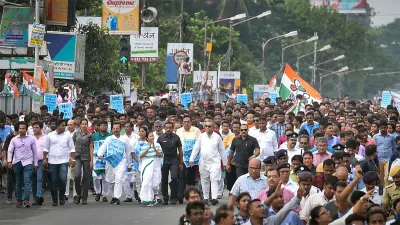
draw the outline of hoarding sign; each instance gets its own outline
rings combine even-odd
[[[158,27],[141,27],[141,35],[131,35],[130,41],[131,49],[131,62],[140,63],[150,63],[158,61]]]
[[[140,13],[139,8],[139,0],[103,0],[103,5],[102,26],[104,29],[108,29],[110,34],[121,35],[129,35],[138,34],[139,32]]]
[[[193,43],[168,43],[167,46],[167,55],[171,54],[175,55],[175,53],[182,51],[188,56],[190,57],[189,64],[191,65],[190,68],[193,68]],[[174,57],[174,59],[179,61],[179,59]],[[179,52],[177,57],[178,57],[180,53]],[[183,57],[183,54],[182,55]]]
[[[46,22],[47,26],[48,25],[72,26],[75,25],[75,12],[76,0],[46,0],[45,3],[45,10],[44,10]]]
[[[337,9],[339,13],[366,13],[366,0],[329,0],[331,1],[325,0],[310,0],[310,4],[313,6],[318,7],[323,7],[323,6],[334,9]]]
[[[19,47],[28,45],[28,40],[29,24],[32,24],[34,17],[34,8],[30,7],[16,7],[4,6],[3,11],[0,28],[1,29],[0,36],[0,45],[17,46]]]

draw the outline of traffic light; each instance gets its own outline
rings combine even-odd
[[[122,35],[124,36],[120,36],[120,61],[122,65],[122,71],[123,73],[127,72],[130,59],[131,51],[130,40],[130,36],[128,35]]]

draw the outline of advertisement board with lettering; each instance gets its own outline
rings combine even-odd
[[[140,13],[139,8],[139,0],[103,0],[102,28],[108,30],[110,34],[121,35],[129,35],[138,34],[139,32]]]
[[[158,58],[158,27],[141,27],[141,34],[131,35],[130,39],[131,51],[131,62],[138,63],[148,63],[157,62]]]

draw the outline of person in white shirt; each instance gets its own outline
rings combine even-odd
[[[120,135],[121,127],[121,123],[114,123],[112,130],[113,136],[107,137],[103,145],[99,148],[98,153],[98,159],[102,159],[105,152],[107,151],[107,153],[112,152],[118,149],[112,149],[108,146],[110,142],[116,141],[123,142],[124,146],[124,151],[122,155],[122,160],[113,167],[111,163],[107,159],[106,166],[106,181],[110,183],[114,183],[113,197],[109,204],[121,204],[119,199],[122,195],[123,184],[123,180],[126,169],[128,166],[128,171],[131,171],[132,169],[131,151],[129,147],[129,141],[127,138]]]
[[[58,199],[60,205],[65,205],[65,195],[67,179],[68,166],[71,165],[73,168],[75,164],[74,160],[75,156],[75,147],[72,138],[70,134],[65,132],[65,121],[59,119],[56,123],[56,130],[50,133],[47,137],[45,143],[44,150],[43,165],[49,167],[49,170],[51,182],[51,193],[53,202],[53,206],[58,206]],[[59,193],[57,193],[57,185],[59,188]]]
[[[154,138],[154,142],[157,143],[158,139],[159,136],[164,133],[163,127],[163,123],[159,120],[158,120],[154,122],[154,126],[153,126],[155,131],[153,132]],[[160,182],[159,188],[157,192],[157,196],[156,198],[158,203],[162,203],[163,195],[162,197],[161,184]],[[159,160],[162,167],[163,160],[163,156],[162,158],[158,158],[155,160]]]
[[[324,186],[324,191],[322,192],[313,194],[309,196],[304,204],[304,206],[300,212],[299,214],[301,219],[307,224],[309,220],[310,216],[310,213],[313,208],[317,206],[323,206],[331,200],[333,199],[335,193],[334,188],[335,184],[339,181],[337,177],[333,176],[330,176],[325,179]]]
[[[197,139],[194,146],[189,162],[190,166],[194,166],[194,160],[199,152],[200,152],[199,168],[200,174],[201,183],[203,191],[203,195],[205,200],[209,200],[210,186],[211,182],[211,193],[212,197],[211,204],[214,205],[218,204],[218,188],[219,182],[221,178],[221,159],[224,167],[227,165],[227,159],[221,137],[213,131],[214,126],[214,122],[210,121],[206,121],[205,126],[206,132],[201,134]]]
[[[135,147],[140,135],[133,133],[133,124],[132,122],[128,122],[124,124],[126,134],[121,136],[128,138],[129,142],[129,147],[131,151],[131,153],[135,153]],[[133,182],[136,181],[134,172],[130,171],[124,175],[124,184],[123,186],[126,197],[126,201],[125,199],[124,202],[132,202],[132,194],[130,186],[131,183],[140,184],[140,182]],[[133,158],[132,160],[136,160],[137,162],[139,161],[135,154],[131,154]]]
[[[77,194],[76,189],[74,183],[76,171],[74,170],[77,168],[70,166],[69,165],[68,168],[67,178],[65,196],[65,200],[68,201],[68,199],[70,188],[70,184],[72,181],[73,191],[73,196],[75,200],[77,198]],[[65,133],[71,136],[71,138],[72,138],[76,130],[75,129],[75,120],[71,120],[73,119],[67,121],[67,131],[66,129]]]
[[[304,151],[304,150],[297,146],[297,142],[298,134],[293,132],[286,135],[287,142],[286,143],[288,144],[283,143],[279,148],[279,149],[283,149],[287,150],[288,158],[288,162],[291,162],[291,158],[295,155],[303,155]]]
[[[255,131],[253,135],[257,140],[260,146],[260,153],[258,157],[256,157],[262,161],[269,156],[274,156],[274,151],[275,153],[278,149],[278,143],[277,141],[275,132],[272,130],[267,128],[267,122],[266,117],[261,116],[258,123],[260,128],[258,129],[260,130]],[[251,135],[250,132],[249,135]]]

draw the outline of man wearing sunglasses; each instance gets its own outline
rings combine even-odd
[[[240,130],[240,136],[234,138],[231,145],[230,152],[228,157],[227,172],[230,172],[231,169],[229,165],[235,152],[236,152],[235,158],[236,166],[236,171],[237,177],[241,176],[248,173],[248,167],[250,159],[255,158],[260,154],[260,147],[257,139],[253,137],[248,135],[248,125],[241,125]]]

